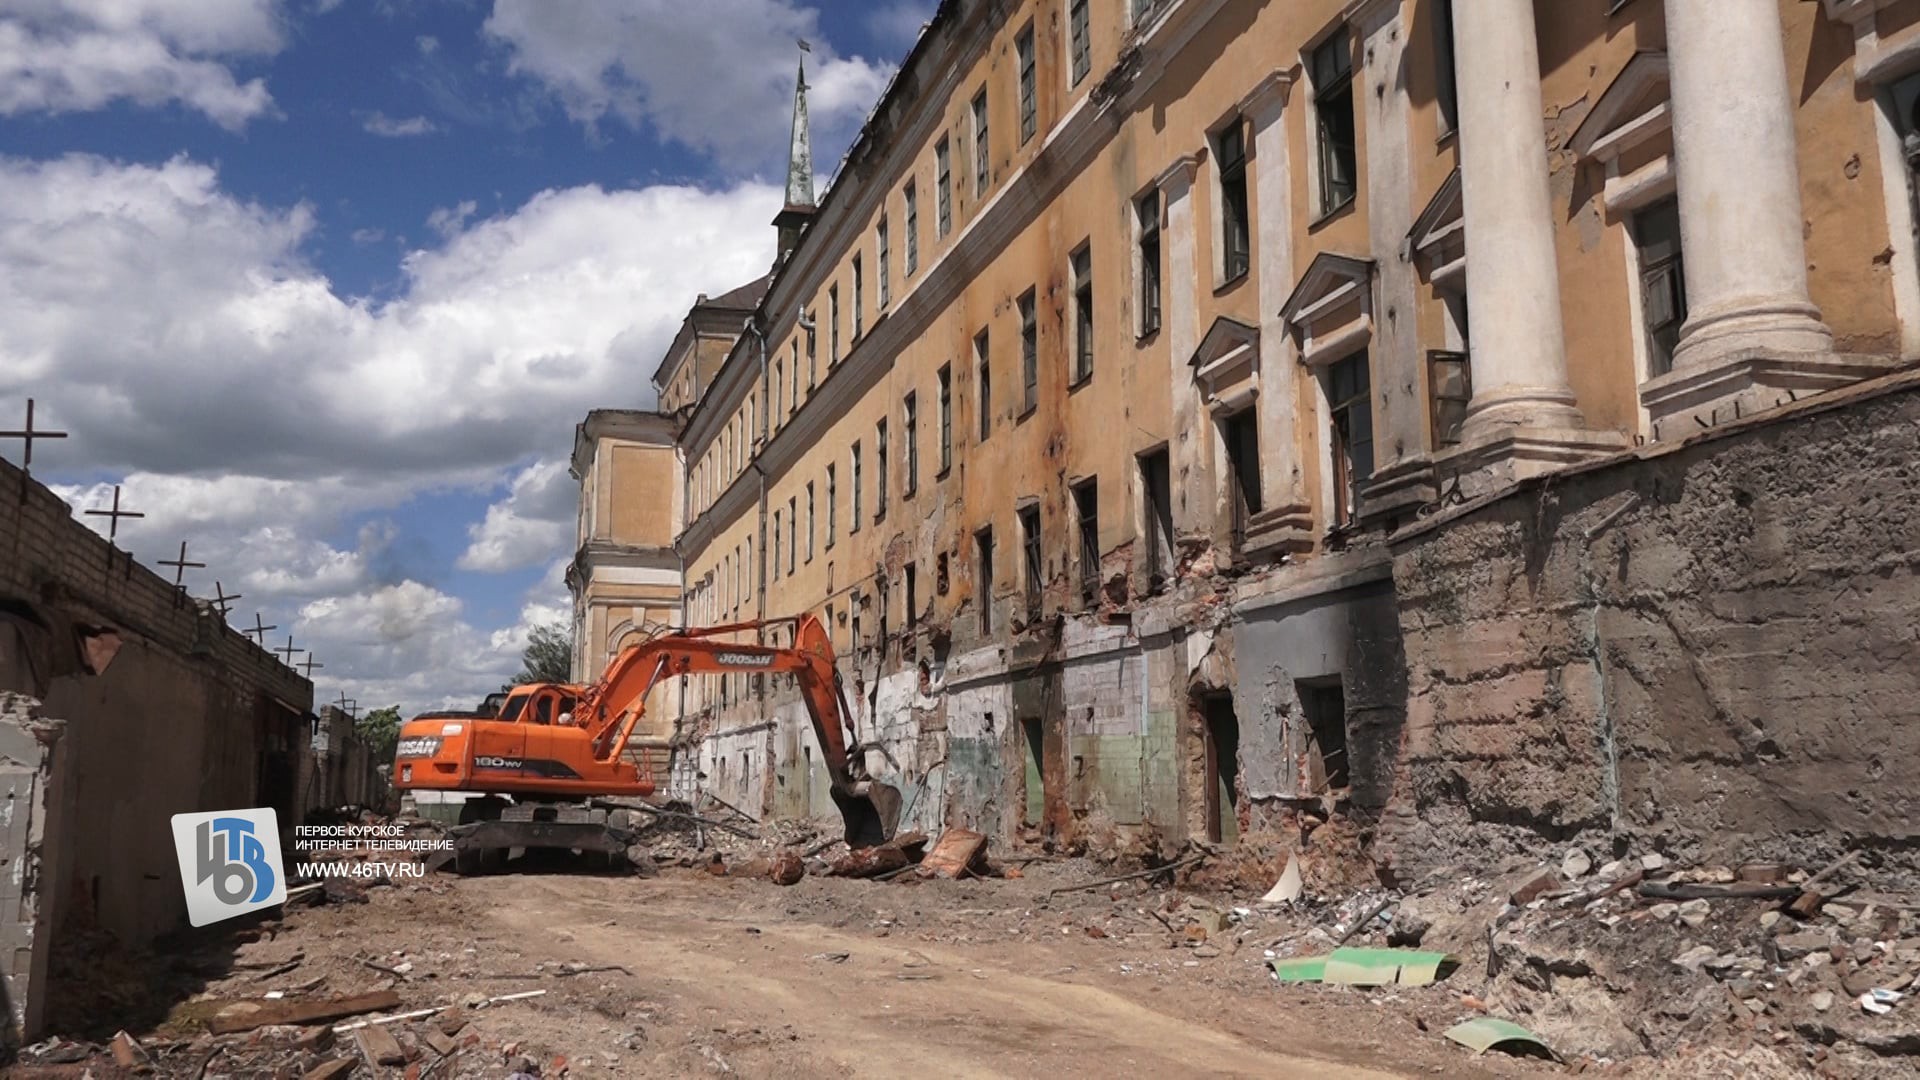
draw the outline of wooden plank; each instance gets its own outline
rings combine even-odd
[[[327,1022],[370,1012],[398,1008],[400,996],[395,991],[380,991],[332,1001],[304,1002],[281,1000],[263,1002],[259,1010],[240,1016],[215,1016],[208,1025],[212,1034],[226,1034],[250,1031],[261,1027],[281,1025],[302,1025]]]
[[[373,1026],[354,1031],[354,1037],[360,1051],[370,1064],[396,1066],[405,1064],[407,1059],[405,1050],[387,1027]]]

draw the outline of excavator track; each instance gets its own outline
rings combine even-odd
[[[513,803],[494,797],[471,799],[462,808],[461,823],[446,831],[454,846],[428,868],[449,867],[461,875],[503,870],[515,852],[546,850],[567,851],[594,861],[602,859],[610,866],[623,864],[636,835],[633,811],[583,802],[532,801]]]

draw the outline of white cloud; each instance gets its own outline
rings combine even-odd
[[[461,569],[488,572],[513,570],[551,558],[554,551],[563,549],[575,530],[579,487],[569,474],[567,461],[554,460],[534,464],[515,476],[507,498],[488,507],[484,520],[469,527],[470,545],[457,561]]]
[[[478,205],[475,200],[464,200],[455,206],[437,208],[430,213],[426,221],[427,227],[443,237],[451,237],[461,231],[469,220],[477,213]]]
[[[234,130],[272,110],[272,100],[262,79],[240,80],[229,66],[232,61],[271,56],[285,44],[279,0],[9,0],[0,16],[0,113],[92,111],[122,100],[146,107],[175,103],[202,113],[221,126]]]
[[[891,0],[876,5],[867,17],[868,29],[879,39],[894,47],[903,57],[916,41],[923,26],[931,21],[937,5],[937,0]]]
[[[421,35],[416,38],[416,45],[421,55],[431,55],[439,49],[440,43],[436,37],[429,35]]]
[[[509,50],[509,70],[542,82],[575,121],[595,129],[609,117],[710,154],[728,166],[761,167],[785,159],[799,37],[815,45],[808,67],[815,148],[822,161],[835,158],[864,120],[893,70],[892,61],[836,57],[822,35],[817,11],[782,0],[709,0],[695,5],[673,0],[640,0],[615,6],[595,0],[496,0],[485,31]]]
[[[592,187],[548,191],[507,212],[453,224],[445,240],[404,256],[398,295],[382,304],[342,295],[301,254],[315,227],[308,207],[253,204],[225,192],[214,169],[186,158],[137,166],[77,155],[41,163],[0,158],[0,401],[36,396],[42,425],[73,433],[35,460],[44,477],[87,477],[87,484],[59,489],[79,510],[110,504],[112,481],[122,482],[125,505],[149,515],[122,528],[120,543],[151,567],[185,539],[208,569],[188,573],[194,595],[211,596],[213,581],[244,595],[231,620],[244,627],[258,610],[327,666],[316,673],[319,697],[421,706],[473,702],[517,670],[526,625],[567,612],[557,571],[571,547],[573,511],[564,462],[573,426],[591,407],[649,407],[648,377],[696,292],[720,293],[766,271],[779,192],[759,183],[718,191],[673,186],[614,192]],[[435,582],[444,565],[402,528],[409,501],[426,493],[502,491],[506,493],[468,533],[464,563],[479,570],[549,565],[512,617],[469,611]]]
[[[382,112],[376,111],[363,122],[364,131],[378,136],[399,138],[419,136],[434,133],[438,128],[424,116],[415,116],[403,119],[391,117]]]

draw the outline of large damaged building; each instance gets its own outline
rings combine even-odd
[[[1380,863],[1413,871],[1469,844],[1632,832],[1668,848],[1765,850],[1811,834],[1901,843],[1914,775],[1920,397],[1904,368],[1920,351],[1920,274],[1912,162],[1920,67],[1920,2],[1735,0],[1302,0],[949,0],[942,2],[822,197],[816,200],[802,74],[777,265],[706,318],[698,307],[655,381],[673,453],[609,478],[576,452],[583,488],[577,673],[590,676],[649,620],[704,626],[814,612],[829,625],[872,769],[906,792],[909,823],[1112,850],[1299,835],[1302,818],[1356,821]],[[652,718],[684,784],[775,816],[831,815],[826,776],[798,695],[779,679],[693,677]],[[618,539],[588,525],[622,513],[651,522],[650,584],[673,567],[678,598],[608,620],[591,600]],[[598,413],[581,438],[619,427]]]

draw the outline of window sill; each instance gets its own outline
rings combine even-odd
[[[1162,328],[1158,325],[1140,329],[1136,333],[1136,345],[1142,345],[1149,344],[1157,338]]]
[[[1310,232],[1317,230],[1350,212],[1357,204],[1357,194],[1347,198],[1337,205],[1325,211],[1312,221],[1308,227]]]
[[[1449,145],[1456,142],[1458,137],[1458,124],[1453,127],[1441,130],[1436,139],[1436,149],[1444,149]]]
[[[1025,407],[1014,419],[1016,426],[1023,423],[1037,412],[1037,403]]]
[[[1079,390],[1092,382],[1094,373],[1090,371],[1073,379],[1068,385],[1068,390],[1070,394]]]
[[[1213,289],[1214,296],[1218,297],[1235,289],[1246,282],[1250,277],[1250,268],[1239,272],[1233,276],[1216,283]]]
[[[939,470],[934,476],[935,482],[942,482],[949,478],[951,474],[951,467],[950,465]]]

